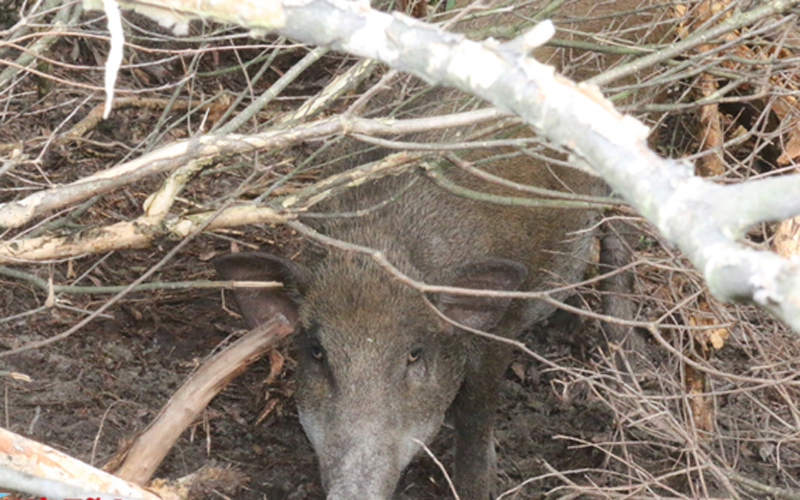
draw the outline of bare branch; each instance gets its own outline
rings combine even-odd
[[[267,322],[260,325],[238,340],[208,360],[187,380],[162,409],[159,415],[139,437],[130,449],[126,451],[121,465],[115,471],[117,476],[137,484],[145,484],[151,477],[178,437],[206,407],[213,397],[248,366],[290,333],[294,329],[282,315],[277,315]]]
[[[710,199],[735,199],[744,187],[720,186],[693,176],[691,167],[671,160],[663,160],[647,148],[648,131],[640,122],[617,113],[594,87],[576,85],[556,75],[553,69],[524,56],[515,43],[473,42],[460,35],[444,32],[397,13],[390,15],[344,2],[314,0],[301,4],[271,2],[260,11],[265,17],[243,23],[251,27],[270,29],[288,37],[383,61],[392,67],[470,92],[516,113],[556,144],[564,145],[595,168],[611,186],[683,250],[704,275],[714,296],[726,301],[750,301],[761,305],[800,332],[800,266],[768,252],[749,249],[736,242],[730,226],[738,226],[739,214],[716,212],[717,219],[708,218],[704,208]],[[236,15],[239,6],[226,10],[219,4],[171,1],[170,7],[187,14],[196,14],[209,7],[207,14],[224,21],[244,21]],[[748,22],[781,12],[800,4],[800,0],[772,0],[744,15]],[[694,36],[688,43],[699,45],[707,41],[704,37],[731,31],[744,22],[741,18]],[[790,209],[786,216],[797,214],[798,191],[789,188],[782,197],[769,192],[773,199],[781,198]],[[772,220],[774,210],[747,217],[744,221]],[[795,186],[798,182],[793,176],[782,178],[784,185]],[[134,0],[127,5],[142,5]]]
[[[300,142],[348,132],[356,132],[366,134],[392,134],[424,131],[482,122],[504,117],[507,113],[494,109],[484,109],[452,115],[405,120],[366,119],[353,117],[336,117],[307,124],[251,135],[207,135],[175,143],[138,158],[64,186],[59,186],[32,194],[22,200],[0,204],[0,227],[19,227],[39,215],[80,201],[156,174],[173,170],[193,160],[198,161],[212,158],[219,155],[238,154],[275,148],[284,148]]]
[[[160,500],[157,495],[51,448],[0,427],[0,484],[10,491],[20,491],[43,497],[56,498],[76,498],[99,497],[105,499],[117,499],[130,500],[134,498],[149,500]],[[56,469],[59,473],[59,480],[55,480],[51,477]]]

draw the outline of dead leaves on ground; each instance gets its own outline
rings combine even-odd
[[[768,32],[754,35],[746,30],[739,29],[729,33],[716,43],[702,44],[696,48],[698,63],[707,66],[696,84],[704,99],[710,101],[700,109],[700,119],[702,127],[700,149],[708,152],[698,163],[697,174],[704,176],[720,176],[726,173],[726,165],[722,153],[726,140],[741,134],[736,125],[736,117],[726,116],[720,111],[718,104],[724,96],[720,95],[721,78],[713,73],[718,70],[743,77],[734,90],[749,94],[741,100],[756,103],[753,99],[768,92],[775,98],[764,104],[764,112],[774,114],[782,130],[767,131],[754,129],[764,126],[765,120],[757,120],[751,125],[754,138],[766,132],[779,132],[781,153],[776,161],[779,166],[789,165],[800,157],[800,111],[796,97],[800,84],[800,75],[795,71],[772,71],[771,67],[779,68],[783,64],[799,56],[790,47],[796,47],[800,41],[800,28],[791,25],[786,31]],[[703,0],[689,9],[686,4],[677,5],[674,10],[675,16],[683,19],[678,30],[678,36],[684,38],[705,24],[717,25],[736,14],[737,10],[731,8],[734,0]],[[774,91],[775,86],[782,91]]]

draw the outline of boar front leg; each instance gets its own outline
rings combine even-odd
[[[470,360],[465,380],[452,406],[456,438],[454,484],[461,500],[488,500],[493,498],[494,486],[496,479],[496,456],[493,435],[493,430],[501,378],[510,361],[511,349],[499,342],[479,339],[480,348],[472,355],[476,357]]]

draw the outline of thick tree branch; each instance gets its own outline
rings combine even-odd
[[[135,499],[160,500],[159,496],[145,489],[98,469],[47,446],[4,429],[0,428],[0,483],[5,491],[19,491],[39,496],[53,498],[93,498],[130,500]]]
[[[713,294],[723,300],[751,301],[761,305],[800,331],[800,267],[769,252],[752,250],[735,241],[746,225],[799,213],[800,183],[795,176],[782,177],[780,194],[768,191],[773,203],[748,203],[749,214],[743,215],[740,195],[745,191],[749,197],[758,186],[720,186],[693,176],[691,166],[660,158],[647,148],[647,129],[635,119],[618,114],[593,86],[576,85],[556,75],[552,69],[525,56],[532,49],[525,36],[503,45],[492,40],[480,43],[432,27],[400,14],[387,14],[371,10],[361,3],[327,0],[220,3],[207,0],[193,1],[170,0],[160,4],[190,17],[201,15],[254,28],[271,30],[293,39],[324,46],[384,62],[394,68],[470,92],[520,115],[550,140],[568,148],[591,165],[618,192],[685,252],[697,267],[703,271]],[[773,0],[750,12],[751,18],[780,12],[800,4],[800,0]],[[737,203],[737,210],[706,210],[711,202]],[[147,2],[131,1],[123,3],[153,9]]]
[[[280,314],[261,324],[208,360],[190,377],[186,380],[161,411],[157,419],[150,424],[126,453],[121,465],[114,471],[117,476],[135,484],[146,484],[151,478],[156,469],[181,434],[206,407],[213,397],[217,395],[231,380],[243,372],[247,366],[258,359],[293,330],[293,326]]]

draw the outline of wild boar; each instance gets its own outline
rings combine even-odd
[[[390,499],[404,469],[425,442],[431,441],[449,411],[452,416],[456,439],[454,483],[463,500],[490,499],[495,459],[492,431],[500,378],[509,364],[510,346],[473,334],[444,319],[431,308],[426,298],[447,318],[460,325],[510,338],[547,316],[553,308],[541,301],[452,293],[424,294],[396,279],[367,254],[310,245],[296,262],[268,253],[249,252],[225,255],[213,262],[222,279],[283,281],[283,289],[238,289],[234,295],[245,318],[254,326],[280,312],[296,325],[295,341],[299,358],[296,396],[301,423],[319,458],[322,480],[330,500]],[[587,263],[591,237],[587,229],[597,217],[595,212],[563,208],[502,205],[456,196],[417,171],[364,184],[334,198],[323,207],[329,213],[355,212],[394,199],[362,216],[309,221],[316,229],[329,237],[380,251],[404,275],[429,284],[496,291],[541,290],[580,279]],[[543,163],[525,155],[503,156],[481,168],[519,183],[583,194],[604,193],[603,183],[578,170]],[[442,172],[452,181],[471,190],[518,197],[520,192],[488,184],[452,165]],[[356,156],[352,164],[373,159],[380,151]],[[575,15],[575,5],[593,9],[594,2],[581,1],[570,5]],[[616,1],[619,8],[639,1]],[[420,178],[403,192],[413,176]],[[470,157],[472,161],[488,154],[478,153]]]
[[[441,425],[450,407],[456,432],[455,484],[462,499],[486,499],[493,479],[494,450],[492,432],[499,380],[509,362],[509,347],[464,331],[443,320],[427,305],[422,294],[395,279],[368,255],[329,249],[324,255],[302,264],[264,253],[228,254],[213,262],[224,280],[282,280],[283,290],[237,291],[235,298],[252,326],[280,312],[298,326],[295,339],[299,356],[297,399],[301,422],[319,457],[323,483],[330,499],[390,499],[401,473],[419,449],[419,442],[429,442]],[[395,201],[364,217],[332,220],[318,228],[330,237],[382,251],[390,262],[408,276],[429,284],[504,291],[544,289],[554,282],[572,282],[580,277],[588,257],[589,237],[574,233],[588,226],[595,214],[578,210],[502,206],[454,196],[424,176]],[[431,298],[442,313],[461,325],[510,337],[552,312],[543,302],[443,293]],[[578,192],[599,192],[599,183],[579,171],[520,164],[519,159],[493,164],[491,171],[523,183],[556,188],[566,185]],[[337,209],[358,210],[393,195],[409,176],[366,184],[338,201]],[[459,183],[478,190],[487,188],[455,168],[445,172]]]

